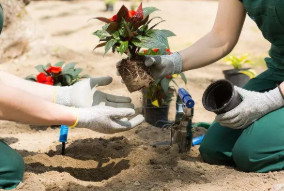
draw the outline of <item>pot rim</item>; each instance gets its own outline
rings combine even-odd
[[[223,79],[219,80],[217,80],[217,81],[209,85],[207,89],[205,91],[203,95],[202,102],[205,109],[209,111],[215,112],[215,113],[222,110],[223,109],[230,103],[235,96],[235,92],[236,93],[234,89],[234,86],[230,81]],[[206,92],[208,95],[208,92],[212,87],[213,86],[217,83],[222,82],[220,81],[227,82],[231,85],[232,89],[233,89],[231,98],[228,101],[223,107],[213,110],[212,108],[207,106],[205,103],[206,99],[205,98]]]
[[[238,73],[240,71],[248,70],[252,68],[242,68],[240,69],[233,69],[227,70],[223,70],[223,74],[226,74],[224,73],[229,74]]]

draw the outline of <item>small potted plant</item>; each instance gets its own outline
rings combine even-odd
[[[113,12],[114,8],[114,5],[117,0],[104,0],[106,7],[106,12]]]
[[[233,85],[240,86],[238,87],[243,87],[249,80],[250,79],[255,77],[256,75],[256,73],[250,68],[244,68],[242,67],[246,64],[252,64],[252,62],[249,58],[248,54],[243,54],[242,56],[238,57],[233,55],[227,57],[223,60],[226,61],[229,65],[233,66],[234,69],[228,70],[223,71],[224,77],[225,75],[225,79],[233,83]]]
[[[159,17],[155,17],[149,20],[149,15],[159,9],[151,7],[142,8],[142,2],[136,11],[130,11],[124,6],[122,6],[118,13],[111,18],[96,17],[95,19],[97,19],[106,23],[101,30],[94,32],[94,35],[98,36],[102,42],[94,48],[105,47],[105,55],[110,49],[114,53],[126,54],[128,58],[122,60],[121,64],[117,68],[125,84],[130,92],[138,91],[154,82],[154,80],[151,75],[150,69],[144,65],[144,61],[145,57],[139,54],[141,48],[159,48],[160,52],[166,52],[166,50],[169,46],[167,38],[176,34],[168,30],[163,30],[153,29],[160,23],[164,21]],[[161,20],[159,22],[150,26],[156,18]]]
[[[58,62],[52,66],[51,64],[43,65],[39,65],[35,67],[40,73],[39,74],[35,76],[31,75],[26,77],[26,79],[32,81],[44,84],[56,86],[70,86],[84,78],[89,78],[89,76],[87,75],[78,75],[82,72],[82,68],[75,68],[76,64],[77,63],[71,63],[67,64],[63,67],[64,62]]]
[[[151,84],[150,85],[149,87],[145,88],[142,90],[143,104],[143,112],[145,119],[145,121],[154,126],[158,127],[162,127],[166,124],[168,124],[168,120],[169,106],[170,102],[171,102],[175,92],[175,87],[170,85],[175,83],[176,87],[178,87],[177,83],[174,78],[181,77],[185,84],[187,83],[187,80],[183,72],[179,74],[177,74],[169,75],[164,78],[155,80],[155,82]],[[167,48],[166,53],[161,52],[160,50],[156,48],[157,49],[151,49],[145,50],[139,55],[164,55],[171,54],[170,50],[168,49]]]

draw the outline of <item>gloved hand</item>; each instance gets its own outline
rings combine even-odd
[[[235,86],[236,91],[239,93],[243,100],[237,107],[228,112],[224,114],[217,115],[216,120],[219,123],[223,126],[232,128],[233,129],[243,129],[247,127],[255,121],[272,111],[276,110],[284,106],[284,100],[280,92],[279,88],[276,88],[270,91],[263,93],[255,92],[246,90]]]
[[[76,123],[72,126],[70,127],[77,127],[88,128],[101,133],[114,133],[123,131],[128,130],[138,125],[144,121],[144,117],[142,115],[138,115],[132,119],[128,121],[120,120],[122,118],[131,116],[135,114],[135,112],[133,109],[125,108],[116,108],[105,106],[94,106],[90,108],[75,108],[77,111],[77,119]]]
[[[81,107],[85,108],[101,104],[108,106],[120,108],[134,108],[134,106],[131,102],[131,98],[127,97],[120,96],[116,96],[109,94],[104,93],[96,89],[96,86],[106,86],[112,82],[112,77],[101,77],[99,78],[91,78],[80,81],[71,86],[67,87],[57,87],[55,91],[54,102],[61,105],[70,106]]]
[[[151,68],[151,72],[154,79],[158,79],[166,77],[167,75],[178,74],[182,72],[183,62],[182,58],[179,53],[178,54],[177,52],[170,55],[152,56],[146,56],[145,64],[146,66]],[[117,63],[117,66],[119,66],[121,62],[121,61]],[[120,74],[117,71],[118,75]]]

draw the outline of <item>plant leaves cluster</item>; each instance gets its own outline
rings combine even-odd
[[[150,14],[156,11],[159,11],[159,9],[152,7],[148,7],[142,8],[142,2],[136,11],[130,11],[123,5],[118,12],[118,13],[111,18],[97,17],[92,19],[97,19],[105,23],[101,30],[98,30],[93,33],[95,35],[100,39],[100,42],[94,49],[101,47],[105,47],[105,54],[112,50],[112,52],[117,52],[121,54],[125,53],[129,56],[136,55],[138,54],[141,48],[158,48],[161,50],[166,50],[166,48],[169,48],[168,37],[175,36],[175,34],[168,30],[164,30],[154,29],[162,22],[164,22],[161,17],[154,17],[150,19]]]

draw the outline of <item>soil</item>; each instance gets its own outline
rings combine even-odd
[[[102,134],[83,128],[71,129],[69,133],[65,156],[60,156],[61,148],[59,141],[59,128],[43,127],[36,127],[5,121],[0,121],[0,138],[5,141],[22,155],[26,164],[26,171],[23,182],[17,187],[17,191],[51,191],[138,190],[153,190],[226,191],[230,190],[251,191],[280,190],[284,183],[284,172],[256,173],[244,173],[233,167],[205,164],[198,153],[198,146],[192,147],[190,153],[180,154],[176,145],[170,147],[166,145],[154,146],[158,143],[170,141],[170,129],[160,129],[145,123],[129,131],[111,135]],[[103,23],[96,21],[86,22],[91,18],[99,15],[109,18],[125,3],[130,8],[130,2],[120,1],[116,3],[114,13],[104,12],[105,7],[103,1],[38,1],[30,3],[27,7],[27,11],[34,20],[39,23],[48,36],[45,43],[47,52],[40,56],[29,53],[15,59],[0,64],[0,69],[24,78],[29,75],[38,73],[33,67],[39,64],[55,63],[62,60],[69,62],[77,62],[79,67],[83,68],[85,73],[95,77],[108,75],[113,77],[113,83],[106,87],[98,87],[104,92],[131,97],[138,110],[142,103],[142,96],[140,92],[130,93],[117,75],[115,65],[121,58],[118,54],[108,54],[103,58],[103,50],[99,49],[92,51],[98,40],[92,33],[101,27]],[[160,25],[161,29],[170,29],[178,35],[169,39],[172,51],[180,50],[187,47],[204,35],[209,32],[214,22],[218,1],[169,1],[161,0],[144,2],[144,6],[154,6],[160,9],[154,16],[160,16],[167,21]],[[181,86],[190,92],[196,104],[193,122],[212,122],[216,114],[207,111],[203,108],[202,101],[203,92],[209,84],[224,77],[221,70],[232,69],[221,60],[212,65],[196,70],[185,72],[189,84]],[[264,40],[255,23],[247,18],[239,42],[233,52],[235,54],[249,53],[255,62],[262,63],[270,46],[268,42]],[[174,120],[175,106],[173,101],[170,107],[170,120]],[[253,66],[258,74],[266,68],[260,66]],[[204,130],[198,129],[199,134],[203,134]],[[183,84],[178,78],[176,83]]]
[[[154,80],[151,75],[149,68],[144,65],[144,62],[145,58],[136,56],[136,57],[132,59],[126,58],[128,59],[123,59],[121,63],[118,67],[118,70],[126,86],[130,93],[140,90],[144,88],[149,87],[150,84],[154,82]]]

